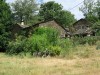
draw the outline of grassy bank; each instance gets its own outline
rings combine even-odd
[[[73,54],[69,55],[75,57],[72,59],[69,58],[69,60],[66,56],[66,58],[56,58],[58,57],[53,58],[49,57],[43,58],[35,58],[31,57],[33,58],[23,57],[24,58],[17,56],[10,56],[3,54],[5,53],[0,53],[0,75],[100,75],[100,52],[99,50],[95,50],[95,46],[79,46],[81,47],[76,47],[75,51],[76,50],[78,51],[73,52]]]

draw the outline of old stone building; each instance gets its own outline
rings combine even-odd
[[[93,35],[93,31],[91,27],[91,23],[88,21],[84,19],[81,19],[79,20],[73,24],[73,35],[82,36],[89,36]]]
[[[42,27],[48,27],[56,29],[58,31],[59,31],[60,36],[61,38],[65,38],[66,36],[67,34],[68,36],[68,31],[62,26],[57,23],[56,21],[52,20],[50,21],[45,21],[34,24],[30,26],[24,25],[23,23],[19,24],[15,24],[12,29],[12,33],[13,35],[18,34],[22,31],[24,31],[26,36],[31,35],[35,28]]]
[[[26,28],[30,26],[24,24],[24,22],[20,22],[22,23],[17,23],[12,25],[11,30],[12,38],[15,38],[15,36],[21,34],[21,32]]]
[[[62,38],[66,36],[66,32],[67,32],[65,28],[58,24],[56,21],[52,20],[53,21],[43,22],[45,23],[41,23],[37,26],[42,27],[48,27],[53,28],[59,31],[60,35],[61,38],[62,36]]]

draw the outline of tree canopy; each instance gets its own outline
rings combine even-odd
[[[96,5],[96,11],[98,19],[100,20],[100,0],[97,0]]]
[[[44,20],[51,20],[56,18],[58,13],[62,10],[62,5],[59,4],[54,2],[55,1],[51,1],[46,3],[45,3],[40,6],[40,10],[39,13],[41,17],[42,15],[43,19]]]
[[[84,13],[85,18],[94,23],[95,22],[98,20],[100,20],[99,17],[100,19],[100,0],[97,0],[96,2],[93,0],[84,0],[84,3],[80,9],[81,12],[82,10],[83,15]]]
[[[11,13],[9,5],[4,1],[6,0],[0,0],[0,50],[1,48],[5,48],[5,47],[7,43],[7,42],[9,35],[8,37],[9,33],[11,24],[10,25],[11,21]]]
[[[40,6],[40,8],[39,15],[40,15],[42,19],[40,19],[45,21],[50,20],[55,20],[63,26],[66,27],[67,25],[71,25],[75,20],[74,15],[73,15],[68,11],[63,10],[63,6],[60,4],[53,2],[55,1],[52,1],[45,3]]]
[[[96,2],[93,0],[84,0],[84,4],[80,9],[83,13],[86,19],[88,20],[93,24],[91,26],[98,35],[100,35],[100,0],[96,0]]]
[[[13,3],[12,4],[12,9],[14,18],[17,22],[21,22],[23,19],[26,23],[30,23],[28,22],[33,19],[33,15],[34,16],[36,11],[37,11],[38,8],[36,3],[35,0],[17,0]]]
[[[69,27],[70,26],[76,21],[73,14],[71,14],[71,12],[65,10],[61,10],[63,11],[59,12],[58,16],[56,17],[56,21],[61,25],[65,27]]]

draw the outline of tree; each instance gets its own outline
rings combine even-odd
[[[100,1],[99,0],[96,2],[93,1],[95,0],[84,0],[84,3],[80,9],[80,11],[82,11],[86,19],[92,22],[93,23],[97,21],[98,19],[99,13],[98,15],[100,8]]]
[[[43,19],[44,20],[51,20],[56,18],[58,13],[62,10],[62,6],[60,4],[53,2],[55,1],[51,1],[46,3],[45,3],[41,5],[40,9],[39,14]]]
[[[80,8],[80,12],[81,10],[86,18],[88,15],[89,14],[91,14],[92,16],[93,12],[94,4],[94,0],[84,0],[84,5]]]
[[[83,13],[86,19],[90,21],[92,24],[91,26],[98,36],[99,34],[100,36],[100,0],[96,0],[96,2],[93,1],[95,0],[84,0],[84,4],[80,9]]]
[[[12,8],[14,19],[18,22],[20,22],[24,19],[25,22],[28,23],[29,23],[29,20],[30,22],[33,18],[33,17],[35,14],[38,8],[37,7],[37,3],[36,5],[35,0],[17,0],[13,3],[12,4]]]
[[[98,18],[100,21],[100,0],[97,0],[96,5],[95,9],[96,8],[95,10]]]
[[[71,12],[63,10],[60,12],[59,13],[56,18],[56,20],[58,23],[64,27],[69,27],[70,26],[76,21],[73,14],[71,14]]]
[[[100,36],[100,20],[96,22],[95,22],[92,27],[96,33],[97,36]]]
[[[72,21],[75,21],[74,16],[68,11],[64,11],[62,5],[54,2],[55,1],[51,1],[46,3],[45,3],[40,6],[40,8],[39,15],[40,15],[42,19],[40,19],[45,21],[50,20],[55,20],[60,24],[65,27],[68,25],[72,25],[70,24],[74,22]]]
[[[0,0],[0,49],[5,49],[8,41],[9,39],[9,33],[10,29],[9,28],[11,24],[11,13],[9,5],[4,1],[6,0]]]

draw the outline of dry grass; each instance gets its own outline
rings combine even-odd
[[[14,56],[12,57],[8,56],[3,53],[0,53],[0,75],[100,75],[100,51],[95,50],[95,46],[86,46],[84,47],[77,47],[77,51],[76,53],[72,53],[74,54],[76,58],[72,59],[60,58],[49,58],[51,57],[43,58],[28,58],[26,57],[22,58]],[[88,49],[90,54],[89,54],[90,56],[86,58],[82,57],[84,56],[84,51],[82,51],[80,50],[84,50],[82,49],[87,50],[88,47]],[[80,51],[83,54],[83,56],[79,58],[78,56],[82,56],[80,55],[76,55],[79,54]]]

